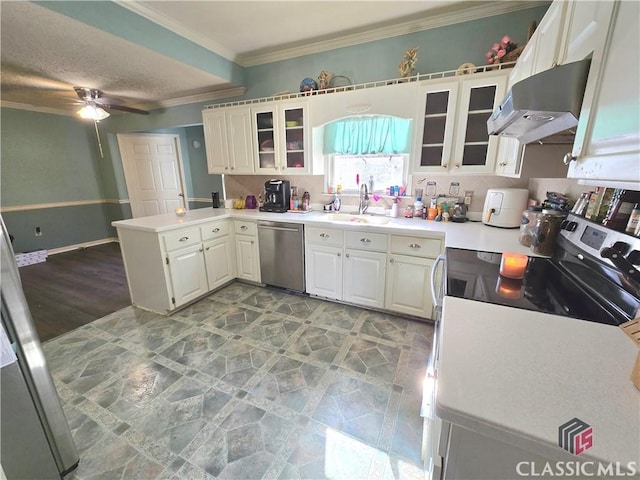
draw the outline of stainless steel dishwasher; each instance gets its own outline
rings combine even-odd
[[[302,224],[258,220],[258,231],[261,277],[261,281],[266,284],[297,291],[304,292],[305,288],[304,253],[304,230]]]

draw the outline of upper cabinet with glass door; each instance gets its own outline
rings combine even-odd
[[[253,127],[256,151],[255,152],[255,167],[256,173],[269,174],[273,173],[291,175],[312,173],[309,156],[309,150],[310,138],[307,117],[306,101],[283,102],[273,102],[260,107],[252,107],[253,117]]]
[[[419,105],[420,111],[418,117],[416,139],[420,143],[416,144],[417,160],[413,170],[422,172],[493,173],[497,148],[497,138],[489,138],[486,122],[495,107],[502,99],[505,93],[508,69],[474,75],[470,77],[454,77],[442,82],[426,81],[420,86]]]

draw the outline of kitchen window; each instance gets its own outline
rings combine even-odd
[[[388,116],[374,115],[364,115],[344,118],[327,124],[324,129],[323,140],[323,151],[327,160],[327,187],[335,187],[340,184],[344,193],[358,193],[357,181],[359,175],[360,184],[365,183],[369,186],[373,183],[373,192],[385,192],[386,187],[406,184],[412,127],[412,120]]]
[[[373,181],[373,192],[384,193],[387,186],[405,185],[405,173],[408,163],[409,155],[405,154],[395,155],[345,155],[335,154],[328,156],[327,183],[326,187],[331,187],[335,188],[338,184],[342,185],[343,193],[359,193],[359,188],[355,180],[359,174],[360,184],[366,183],[368,188]]]

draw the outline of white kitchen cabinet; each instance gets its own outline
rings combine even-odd
[[[219,239],[211,240],[204,242],[204,253],[209,290],[212,290],[232,280],[236,277],[235,270],[236,265],[234,245],[231,239],[227,236]]]
[[[622,182],[624,188],[640,189],[640,70],[636,60],[637,56],[640,9],[638,2],[586,2],[591,9],[592,17],[588,27],[598,31],[589,37],[603,38],[601,30],[606,28],[608,7],[614,9],[607,44],[602,48],[595,46],[590,72],[573,148],[568,177],[591,180],[595,182]],[[573,11],[574,17],[586,6],[577,1]],[[569,50],[574,57],[577,47]],[[579,16],[582,25],[586,20]]]
[[[207,273],[204,261],[203,247],[200,243],[167,254],[168,273],[173,293],[172,302],[175,307],[179,307],[204,295],[209,291],[207,279]]]
[[[343,300],[343,287],[342,283],[343,273],[343,258],[342,254],[343,250],[342,246],[321,245],[311,244],[307,243],[305,247],[305,271],[306,289],[307,293],[338,300]]]
[[[292,175],[313,173],[310,155],[310,147],[311,137],[307,117],[307,101],[290,101],[284,100],[282,101],[275,101],[252,108],[252,133],[254,141],[255,172],[261,174],[283,174]]]
[[[417,161],[413,170],[423,172],[452,172],[458,174],[468,173],[477,174],[493,172],[497,153],[498,139],[488,135],[486,123],[494,109],[504,96],[506,90],[508,69],[452,78],[444,82],[427,81],[420,86],[419,105],[420,111],[416,128],[416,138],[418,142],[415,148]]]
[[[564,33],[560,41],[559,63],[563,64],[578,61],[586,58],[593,54],[598,63],[605,45],[606,38],[608,33],[613,12],[617,2],[609,1],[589,1],[573,0],[567,3],[564,24],[562,29]],[[553,3],[565,3],[560,0]],[[635,40],[637,45],[637,34]]]
[[[386,261],[387,257],[386,253],[374,252],[350,249],[345,249],[343,296],[344,301],[376,308],[384,308],[384,302],[386,270]]]
[[[390,253],[388,257],[388,262],[385,297],[385,308],[391,310],[425,318],[432,318],[431,279],[431,269],[436,258],[442,251],[442,240],[438,238],[427,238],[391,235]]]
[[[249,174],[254,173],[253,153],[251,127],[251,111],[249,107],[229,107],[203,110],[203,124],[207,157],[208,173],[233,174]]]
[[[235,243],[237,264],[237,278],[248,280],[254,282],[260,282],[260,271],[259,250],[256,224],[253,222],[234,220]]]
[[[555,1],[550,6],[537,28],[531,40],[535,42],[533,50],[534,52],[532,69],[531,73],[534,74],[551,68],[563,62],[560,57],[561,51],[561,40],[564,28],[566,6],[569,3],[565,1]]]

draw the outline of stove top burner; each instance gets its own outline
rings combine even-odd
[[[505,279],[499,275],[500,254],[452,248],[448,248],[446,253],[447,261],[446,295],[528,310],[541,312],[612,325],[618,325],[632,319],[640,306],[640,300],[602,278],[596,279],[597,273],[592,271],[588,273],[592,281],[609,297],[607,301],[596,296],[587,285],[581,284],[560,264],[551,259],[538,257],[529,258],[524,278],[520,280]],[[587,274],[581,270],[582,276]]]

